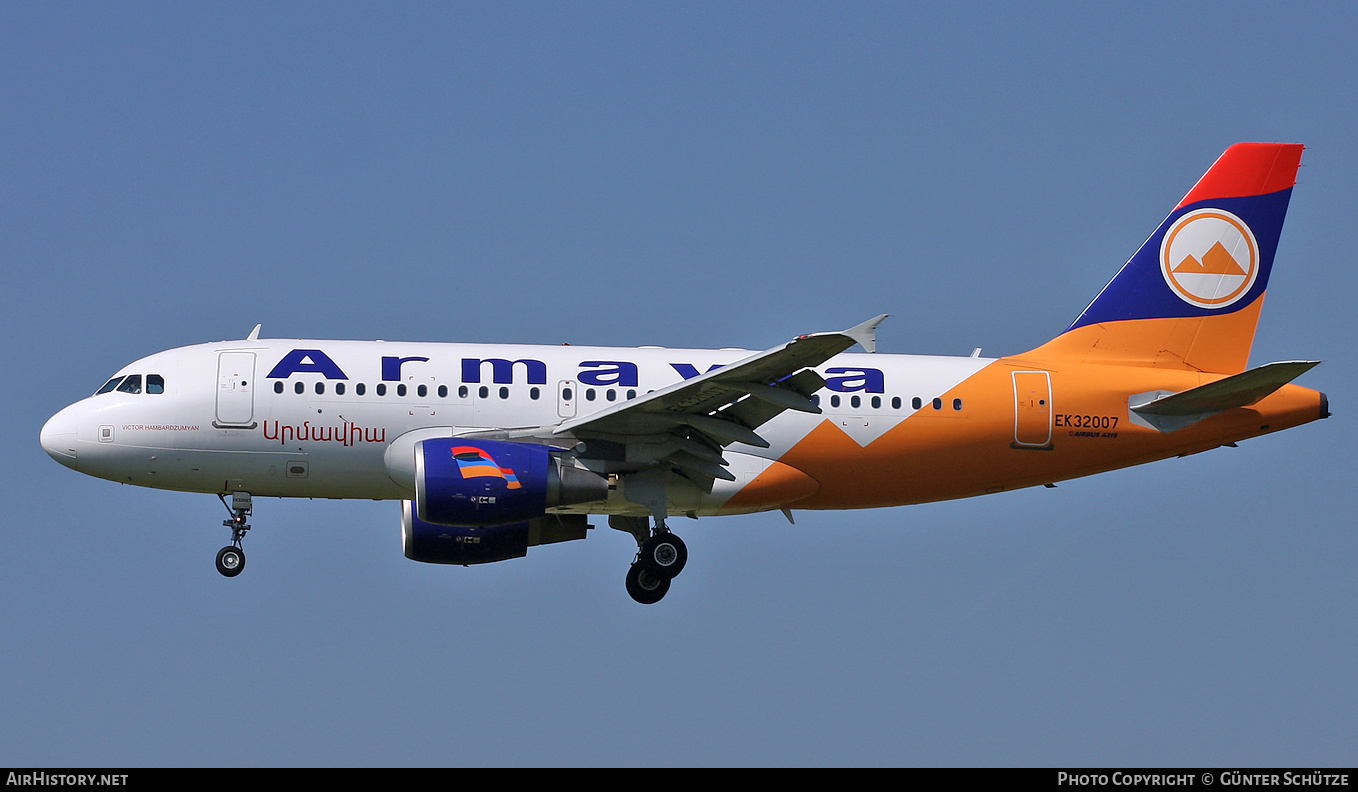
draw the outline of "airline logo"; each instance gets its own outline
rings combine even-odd
[[[496,461],[484,450],[474,447],[461,446],[451,448],[451,455],[458,465],[459,471],[464,479],[486,477],[492,477],[504,480],[508,489],[520,489],[521,485],[512,469],[500,467]]]
[[[1259,246],[1249,226],[1236,215],[1221,209],[1207,208],[1188,213],[1176,221],[1163,238],[1160,255],[1161,269],[1166,282],[1174,293],[1186,302],[1204,309],[1221,309],[1233,304],[1246,295],[1254,284],[1260,269]]]

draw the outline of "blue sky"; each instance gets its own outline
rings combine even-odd
[[[0,765],[1077,765],[1352,766],[1358,702],[1352,411],[1355,272],[1345,251],[1355,220],[1358,12],[1350,4],[494,3],[51,3],[0,5],[0,238],[10,419],[3,423],[5,524],[0,553]],[[761,348],[890,312],[878,335],[880,352],[1001,355],[1030,349],[1065,328],[1225,147],[1243,139],[1307,144],[1251,362],[1324,359],[1302,382],[1329,394],[1334,418],[1225,449],[1034,490],[918,507],[715,519],[680,525],[690,564],[661,605],[638,607],[622,591],[633,540],[608,529],[504,564],[449,569],[404,560],[395,503],[259,500],[243,576],[221,579],[211,561],[228,537],[216,497],[128,488],[80,476],[48,459],[36,442],[42,421],[135,358],[174,346],[243,336],[259,321],[267,336]]]

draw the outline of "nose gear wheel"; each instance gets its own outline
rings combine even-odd
[[[245,555],[242,548],[242,541],[250,526],[246,521],[252,509],[252,496],[248,493],[234,492],[231,505],[227,507],[225,494],[219,494],[219,499],[232,515],[222,524],[232,530],[232,543],[219,551],[216,558],[216,570],[225,577],[235,577],[243,571],[245,564]]]
[[[219,551],[216,558],[216,565],[218,572],[227,577],[234,577],[243,571],[245,564],[245,557],[242,549],[234,545],[228,545]]]

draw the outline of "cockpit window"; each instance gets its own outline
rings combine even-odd
[[[147,376],[146,381],[146,392],[150,394],[163,394],[165,386],[164,380],[161,375],[152,374]]]
[[[111,379],[97,391],[95,395],[98,395],[110,392],[116,387],[123,378],[124,377],[119,376]]]
[[[142,390],[141,375],[128,375],[116,389],[119,392],[133,394],[139,394]]]

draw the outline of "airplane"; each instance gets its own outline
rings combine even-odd
[[[243,540],[256,497],[399,500],[403,554],[414,561],[465,566],[523,557],[529,547],[585,538],[594,514],[635,538],[638,549],[626,575],[626,590],[639,604],[657,603],[686,564],[689,553],[668,520],[773,511],[880,508],[969,497],[1030,487],[1212,449],[1330,416],[1327,396],[1291,382],[1320,361],[1285,361],[1246,367],[1303,146],[1245,142],[1229,147],[1070,326],[1049,342],[1021,354],[988,359],[876,353],[875,332],[885,314],[839,332],[811,333],[764,351],[278,339],[261,338],[259,324],[245,339],[173,348],[127,364],[93,394],[59,411],[42,426],[40,444],[56,461],[79,472],[125,484],[217,495],[227,509],[232,542],[217,553],[217,571],[232,578],[244,569]]]

